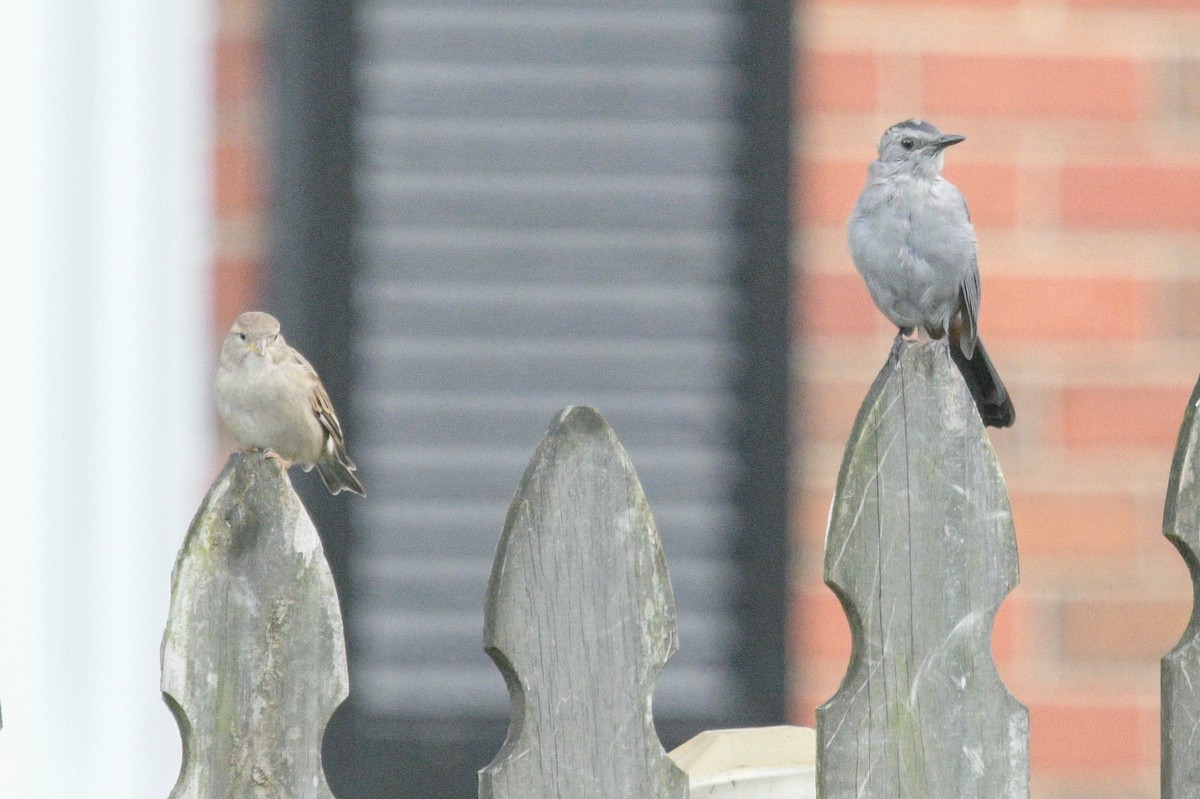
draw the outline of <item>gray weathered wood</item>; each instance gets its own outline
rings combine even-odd
[[[184,764],[170,799],[332,799],[321,768],[321,743],[327,719],[347,695],[348,682],[342,621],[336,592],[317,532],[279,463],[256,454],[234,454],[204,500],[189,529],[173,573],[170,613],[162,645],[162,693],[177,719],[183,739]]]
[[[568,408],[557,416],[534,455],[513,500],[498,547],[488,591],[485,620],[485,646],[507,681],[514,714],[506,741],[492,763],[479,772],[479,794],[482,799],[682,799],[688,796],[687,777],[665,754],[652,724],[651,695],[656,677],[678,645],[673,598],[661,545],[644,493],[626,453],[603,418],[591,408]]]
[[[950,799],[1028,796],[1028,712],[1002,685],[991,656],[990,637],[998,605],[1017,582],[1018,568],[1011,515],[1002,473],[968,392],[943,342],[901,344],[880,373],[863,404],[848,443],[836,491],[826,543],[825,578],[840,599],[850,621],[854,645],[850,666],[838,693],[817,711],[819,795],[825,799],[868,797],[880,799]]]
[[[1200,795],[1200,619],[1197,614],[1200,603],[1200,486],[1197,482],[1200,453],[1200,423],[1197,418],[1197,406],[1200,402],[1200,382],[1198,382],[1186,409],[1178,438],[1169,479],[1164,512],[1163,533],[1175,545],[1188,566],[1193,584],[1194,601],[1191,619],[1179,643],[1161,661],[1161,794],[1164,799],[1197,799]]]

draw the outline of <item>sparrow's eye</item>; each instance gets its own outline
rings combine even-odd
[[[247,340],[247,336],[245,332],[240,332],[237,334],[239,339],[243,342]]]
[[[900,143],[904,150],[912,150],[915,145],[915,141],[910,137],[904,137]]]

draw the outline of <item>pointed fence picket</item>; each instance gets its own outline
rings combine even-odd
[[[655,524],[631,462],[604,419],[593,409],[576,407],[560,412],[538,447],[514,496],[497,551],[487,597],[484,634],[486,648],[506,679],[512,704],[512,722],[502,750],[479,775],[480,799],[655,797],[659,799],[687,799],[688,777],[664,752],[654,728],[650,701],[655,679],[678,645],[672,590]]]
[[[183,765],[171,799],[332,799],[321,766],[321,745],[325,724],[349,691],[344,639],[338,599],[317,532],[278,461],[255,454],[234,454],[205,498],[190,527],[174,568],[169,617],[162,644],[162,693],[178,722],[183,740]]]
[[[682,799],[686,797],[825,799],[1024,799],[1029,796],[1028,713],[999,680],[989,645],[995,613],[1018,579],[1013,526],[1002,473],[969,395],[942,342],[898,344],[864,401],[845,452],[827,532],[826,580],[842,602],[854,636],[852,656],[840,690],[818,710],[817,736],[792,728],[707,732],[668,756],[653,729],[652,696],[655,680],[678,644],[671,586],[661,543],[633,465],[607,422],[592,408],[567,408],[554,419],[516,491],[498,547],[485,607],[484,644],[506,680],[513,709],[508,737],[493,761],[478,772],[481,799]],[[337,598],[316,531],[277,461],[238,453],[215,481],[190,528],[173,575],[171,609],[162,649],[162,690],[184,737],[184,765],[171,799],[331,798],[320,765],[320,741],[329,716],[347,694],[345,651]],[[1195,609],[1186,633],[1162,664],[1162,794],[1165,799],[1200,798],[1200,624]],[[1163,530],[1188,563],[1200,599],[1200,382],[1185,413],[1168,489]]]
[[[644,493],[626,453],[601,415],[590,408],[569,408],[558,414],[533,458],[513,501],[497,552],[485,613],[485,643],[508,683],[514,713],[507,742],[478,776],[481,798],[687,799],[690,777],[660,746],[650,708],[654,680],[677,647],[676,618],[664,556]],[[320,743],[328,718],[348,693],[344,638],[337,598],[317,533],[277,460],[236,453],[210,489],[187,534],[173,574],[171,608],[162,648],[162,693],[181,727],[184,764],[170,799],[332,799],[321,768]],[[701,777],[696,797],[719,799],[809,798],[812,794],[812,745],[793,746],[794,728],[713,732],[677,756]]]
[[[1179,434],[1169,479],[1164,511],[1163,534],[1174,544],[1188,566],[1193,585],[1194,602],[1191,619],[1180,641],[1161,661],[1161,796],[1165,799],[1194,799],[1200,796],[1200,490],[1198,468],[1200,461],[1200,421],[1197,417],[1197,409],[1200,404],[1200,382],[1197,382],[1186,409]]]
[[[854,650],[839,692],[817,711],[819,795],[825,799],[1019,798],[1028,796],[1028,713],[1002,685],[991,656],[990,637],[999,603],[1017,582],[1017,558],[1011,515],[1001,471],[965,383],[957,373],[944,341],[921,343],[900,341],[867,395],[848,442],[830,517],[825,559],[826,581],[839,597],[850,622]]]

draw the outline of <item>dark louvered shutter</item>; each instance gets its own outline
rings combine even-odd
[[[346,248],[355,265],[344,307],[352,320],[351,448],[369,495],[347,504],[353,544],[338,555],[351,644],[353,731],[334,726],[332,747],[359,764],[331,777],[367,795],[390,782],[358,773],[364,753],[402,751],[432,795],[458,795],[499,746],[508,717],[508,697],[499,673],[481,649],[482,610],[488,575],[506,509],[530,455],[554,413],[567,404],[593,405],[606,415],[633,458],[657,520],[675,590],[682,647],[659,681],[654,710],[666,740],[713,725],[781,719],[781,673],[750,698],[755,624],[778,624],[783,611],[757,612],[753,598],[765,584],[780,605],[783,564],[749,561],[747,554],[782,552],[783,526],[753,530],[756,475],[782,470],[782,407],[756,391],[780,393],[786,374],[752,385],[757,362],[787,363],[778,352],[763,360],[754,347],[782,348],[784,340],[754,341],[764,317],[778,318],[784,299],[754,297],[754,225],[773,224],[771,240],[787,219],[763,220],[745,200],[755,189],[747,159],[778,157],[778,151],[754,152],[746,98],[756,95],[744,51],[757,21],[733,3],[695,0],[581,0],[574,3],[366,0],[353,7],[351,223]],[[769,417],[773,440],[760,448],[745,427],[762,428]],[[781,653],[770,652],[757,672],[781,672]],[[787,271],[780,246],[768,270]],[[446,783],[428,775],[458,770]],[[412,773],[393,784],[414,789]],[[768,630],[768,647],[783,638]]]

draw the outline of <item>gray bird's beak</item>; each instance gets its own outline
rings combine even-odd
[[[257,355],[261,357],[264,355],[268,345],[268,337],[264,336],[253,338],[248,344],[249,348]]]
[[[934,142],[934,147],[937,152],[950,146],[964,141],[966,137],[961,135],[953,134],[947,134],[942,136]]]

